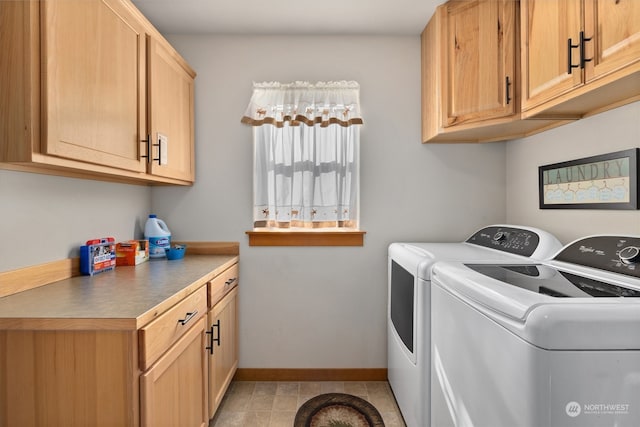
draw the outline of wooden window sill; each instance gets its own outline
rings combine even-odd
[[[245,232],[249,237],[249,246],[364,246],[364,231],[357,230],[343,231],[289,231],[254,230]]]

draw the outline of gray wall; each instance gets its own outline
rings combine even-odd
[[[506,162],[507,183],[506,190],[508,222],[533,225],[548,230],[554,234],[564,243],[590,234],[631,234],[640,235],[640,213],[636,211],[594,210],[539,210],[538,205],[538,166],[560,162],[632,148],[640,146],[640,101],[527,138],[508,142],[506,146]]]
[[[504,144],[468,145],[421,145],[420,138],[420,42],[418,37],[309,37],[170,36],[170,40],[196,71],[196,184],[191,188],[158,187],[152,189],[152,208],[168,224],[176,238],[188,240],[232,240],[241,242],[240,341],[240,366],[246,368],[386,368],[386,353],[387,245],[394,241],[459,241],[484,224],[504,221],[505,205]],[[355,80],[361,84],[361,103],[365,123],[361,135],[361,227],[367,231],[364,248],[316,248],[248,247],[245,232],[252,227],[252,130],[239,122],[251,95],[252,81]]]
[[[77,255],[78,246],[91,237],[110,235],[122,240],[141,236],[147,213],[154,211],[169,223],[175,238],[189,240],[228,240],[241,242],[241,368],[302,368],[385,367],[386,248],[393,241],[458,241],[485,224],[501,222],[535,225],[555,233],[563,242],[591,233],[640,233],[640,217],[637,211],[540,211],[537,204],[537,166],[639,146],[640,139],[640,102],[524,139],[502,143],[475,145],[420,145],[420,54],[418,37],[260,37],[172,36],[171,41],[199,73],[196,82],[196,185],[188,188],[133,186],[0,170],[0,272]],[[248,248],[245,233],[251,226],[252,178],[251,129],[239,123],[255,81],[334,80],[355,79],[361,84],[361,98],[365,124],[362,130],[362,174],[361,223],[367,232],[364,248]]]
[[[150,191],[148,187],[60,177],[4,170],[0,171],[0,271],[7,271],[28,266],[79,256],[79,246],[93,238],[112,236],[119,241],[142,237],[144,223],[150,208]]]

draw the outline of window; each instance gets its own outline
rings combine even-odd
[[[311,84],[304,82],[289,83],[255,83],[252,98],[241,122],[253,126],[254,162],[254,183],[253,230],[248,233],[252,244],[265,237],[270,241],[278,240],[287,244],[333,244],[359,237],[361,243],[363,234],[358,230],[359,210],[359,133],[362,122],[359,104],[359,85],[354,82],[335,82]],[[331,243],[331,236],[336,236],[337,242]]]

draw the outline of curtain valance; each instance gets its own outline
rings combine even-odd
[[[297,81],[293,83],[284,84],[277,82],[254,83],[252,96],[241,122],[254,126],[261,126],[267,123],[282,128],[286,122],[293,127],[303,124],[310,126],[318,125],[325,127],[331,124],[337,124],[344,127],[364,124],[360,113],[359,96],[359,86],[357,82],[350,81],[332,82],[319,82],[315,84]]]

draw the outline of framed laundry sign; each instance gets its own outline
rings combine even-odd
[[[541,209],[638,209],[638,176],[637,171],[639,148],[626,150],[548,165],[539,167],[539,205]]]

